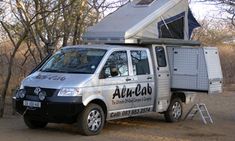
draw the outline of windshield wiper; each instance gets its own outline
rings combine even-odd
[[[66,73],[66,71],[53,69],[47,69],[43,70],[40,71],[44,72],[49,72],[62,73]]]
[[[62,70],[50,69],[46,69],[44,70],[39,70],[42,72],[48,72],[61,73],[75,73],[88,74],[92,74],[92,72],[88,72],[78,71],[66,70],[68,71]]]
[[[65,73],[75,73],[80,74],[78,73],[83,74],[92,74],[92,72],[88,72],[78,71],[68,71]]]

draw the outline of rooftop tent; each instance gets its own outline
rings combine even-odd
[[[101,42],[133,43],[137,43],[139,39],[154,39],[163,38],[180,39],[189,40],[192,32],[194,28],[200,26],[193,16],[192,12],[189,8],[188,0],[133,0],[128,3],[117,10],[113,13],[105,17],[102,21],[95,25],[89,28],[87,32],[84,34],[83,39],[88,42],[96,41]]]

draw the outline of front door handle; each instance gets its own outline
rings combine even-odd
[[[131,81],[133,79],[127,78],[126,81]]]

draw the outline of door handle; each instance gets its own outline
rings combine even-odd
[[[127,78],[126,81],[131,81],[133,79]]]
[[[148,80],[151,80],[153,78],[151,77],[147,77]]]

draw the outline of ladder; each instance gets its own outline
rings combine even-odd
[[[203,103],[199,103],[201,104],[196,104],[192,106],[192,107],[186,115],[184,119],[185,121],[188,117],[189,118],[193,119],[195,115],[199,112],[204,124],[207,124],[208,122],[212,124],[213,124],[213,121],[209,113],[205,104]]]

